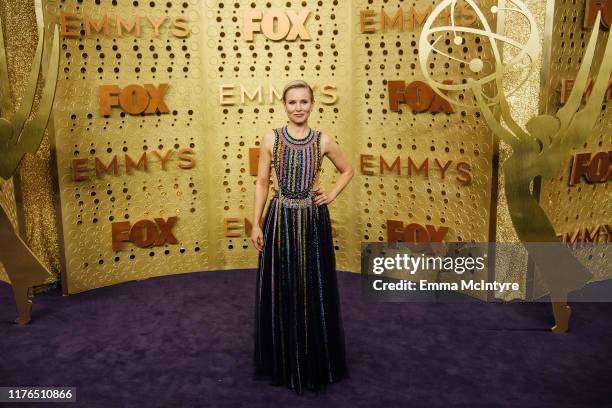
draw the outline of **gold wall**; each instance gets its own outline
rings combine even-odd
[[[398,220],[406,224],[415,223],[449,228],[444,241],[487,242],[489,237],[492,178],[492,161],[494,150],[492,135],[479,113],[469,109],[456,108],[454,113],[416,113],[405,105],[400,105],[400,112],[390,111],[387,99],[387,80],[404,80],[407,84],[424,78],[420,71],[418,49],[421,27],[417,22],[412,30],[406,26],[403,32],[390,28],[385,32],[378,23],[383,10],[392,17],[400,5],[407,17],[412,7],[421,14],[432,4],[434,8],[439,2],[420,1],[416,2],[354,1],[351,16],[359,16],[359,10],[374,10],[376,33],[367,34],[358,32],[353,34],[353,53],[352,58],[354,111],[359,114],[354,131],[358,136],[357,153],[381,157],[389,164],[399,155],[402,165],[401,177],[376,171],[374,176],[361,175],[355,178],[352,187],[358,190],[360,218],[360,238],[364,241],[387,241],[386,220]],[[489,64],[494,60],[485,38],[466,34],[466,44],[456,46],[447,32],[442,48],[448,55],[466,62],[477,56]],[[468,73],[467,68],[456,64],[445,64],[450,60],[437,57],[428,61],[431,76],[438,80],[446,79],[458,82]],[[428,178],[417,175],[407,176],[408,157],[418,164],[428,158],[430,165],[430,173]],[[472,182],[468,186],[457,182],[455,164],[465,162],[471,166]],[[443,180],[434,160],[444,163],[453,162]],[[481,6],[490,22],[496,20],[488,11],[493,1],[483,1]],[[483,270],[478,278],[486,279],[487,270]],[[355,157],[354,163],[359,167],[359,157]],[[354,30],[358,28],[358,22],[353,21]],[[356,264],[352,270],[359,270]]]
[[[252,221],[255,176],[249,173],[249,148],[258,148],[261,136],[269,129],[283,126],[288,122],[281,102],[276,98],[271,102],[271,85],[281,94],[284,84],[299,77],[307,80],[314,88],[315,107],[309,119],[309,126],[333,136],[353,161],[356,134],[352,132],[357,112],[353,110],[351,90],[351,40],[350,8],[348,2],[292,2],[289,8],[286,2],[280,1],[239,3],[226,1],[209,2],[202,6],[207,7],[205,60],[210,97],[205,98],[205,110],[212,114],[209,133],[212,139],[211,196],[211,233],[214,255],[211,261],[213,269],[255,268],[257,264],[257,251],[253,249],[245,224]],[[305,25],[311,37],[308,41],[271,41],[258,32],[250,42],[243,38],[243,20],[245,13],[259,9],[265,14],[274,9],[311,10]],[[344,191],[329,208],[338,234],[334,240],[339,269],[357,271],[359,266],[359,232],[357,227],[355,205],[357,191],[351,186]],[[328,189],[335,176],[330,161],[325,161],[321,178],[322,186]],[[231,220],[239,228],[231,235],[240,235],[235,237],[225,237],[222,219]],[[252,95],[261,85],[262,102],[241,97],[241,85]],[[226,98],[227,104],[219,105],[219,86],[226,86],[234,96]]]
[[[220,160],[212,147],[214,134],[206,130],[212,122],[212,115],[203,108],[203,101],[208,92],[206,77],[209,73],[204,64],[204,17],[198,1],[101,3],[68,1],[59,4],[56,13],[76,13],[77,26],[88,16],[98,21],[107,15],[110,27],[115,28],[116,15],[128,21],[135,15],[142,15],[142,33],[137,37],[134,32],[119,36],[110,28],[109,34],[80,32],[76,37],[63,36],[60,74],[54,116],[65,251],[67,292],[72,293],[125,281],[163,275],[204,270],[212,268],[211,255],[216,249],[210,245],[209,226],[214,207],[208,186],[213,160]],[[100,85],[115,85],[123,88],[133,85],[170,84],[163,100],[170,111],[164,114],[132,115],[115,108],[107,118],[100,113]],[[140,220],[168,219],[175,216],[177,221],[173,231],[180,243],[142,249],[126,242],[117,252],[112,249],[112,223],[128,221],[133,225]],[[194,32],[184,38],[173,36],[167,19],[156,34],[145,15],[158,22],[164,16],[185,16]],[[119,173],[96,176],[95,157],[106,165],[117,155]],[[72,174],[72,161],[85,158],[87,180],[75,180]],[[148,156],[148,171],[126,169],[126,153],[137,163],[144,153]],[[178,151],[186,148],[191,149],[195,168],[181,169]],[[165,171],[156,150],[164,159]]]
[[[386,1],[314,2],[255,1],[247,3],[203,0],[103,3],[52,0],[44,5],[49,22],[58,22],[63,13],[76,13],[76,34],[61,37],[61,67],[51,128],[56,150],[62,225],[65,292],[74,293],[125,281],[163,275],[199,271],[256,267],[257,253],[249,243],[255,176],[251,174],[251,153],[266,130],[286,124],[286,115],[277,94],[290,79],[304,78],[314,86],[316,103],[309,125],[334,137],[356,168],[356,177],[330,208],[334,224],[337,265],[340,270],[359,271],[360,242],[388,240],[387,221],[449,228],[445,241],[489,241],[493,230],[498,241],[512,241],[516,238],[503,204],[502,173],[498,180],[492,170],[497,151],[493,137],[477,111],[457,107],[454,113],[415,112],[404,103],[394,112],[389,105],[389,81],[413,82],[424,78],[419,68],[418,41],[425,11],[440,1],[390,2]],[[522,124],[539,110],[554,113],[559,107],[559,81],[574,76],[589,30],[580,28],[584,4],[562,1],[534,2],[528,2],[541,29],[553,2],[552,36],[543,38],[553,64],[536,63],[546,79],[530,78],[525,89],[509,98],[516,120]],[[46,140],[36,157],[24,161],[21,172],[29,175],[22,187],[27,233],[38,255],[59,270],[49,165],[50,145]],[[559,177],[542,182],[542,203],[560,232],[605,223],[610,206],[608,183],[567,187],[569,162]],[[35,44],[33,7],[15,7],[8,13],[4,2],[3,18],[7,19],[7,49],[16,99],[25,83],[26,62]],[[252,42],[244,38],[244,14],[260,9],[266,15],[274,10],[311,10],[305,24],[310,40],[271,40],[256,32]],[[100,113],[102,86],[125,87],[169,84],[163,99],[170,112],[161,114],[130,114],[115,106],[107,117]],[[179,243],[143,248],[126,241],[113,251],[113,223],[130,222],[177,217],[172,231]],[[493,59],[482,38],[470,37],[458,47],[447,38],[445,51],[459,60],[477,56],[490,65]],[[602,115],[583,151],[610,150],[609,120],[604,103]],[[528,280],[526,264],[496,257],[496,279]],[[462,69],[432,59],[429,75],[460,81],[465,75]],[[189,36],[177,35],[167,19],[156,33],[147,19],[184,17],[190,29]],[[141,34],[116,32],[116,16],[127,21],[141,15]],[[392,17],[402,6],[406,26],[381,28],[382,12]],[[85,32],[85,15],[97,22],[108,16],[109,33]],[[149,170],[126,169],[126,154],[136,162],[146,152]],[[429,175],[409,174],[408,163],[429,161]],[[96,160],[107,166],[116,156],[118,174],[96,174]],[[471,183],[458,183],[457,162],[468,163]],[[327,160],[322,185],[329,190],[337,173]],[[11,188],[6,183],[2,188],[3,206],[11,208]],[[196,166],[186,169],[178,154],[183,148]],[[605,271],[606,259],[589,256],[597,271]],[[372,17],[371,32],[364,32],[361,17],[365,13]],[[481,1],[490,22],[495,19],[487,10],[498,1]],[[444,179],[435,163],[451,163]],[[393,165],[399,159],[399,174],[378,164]],[[501,165],[508,150],[502,144],[499,155]],[[524,29],[516,25],[502,28],[508,32]],[[169,161],[161,158],[171,150]],[[608,276],[598,272],[597,280]],[[590,202],[602,203],[591,209]],[[17,21],[30,21],[17,27]]]
[[[570,187],[569,182],[572,156],[578,153],[588,152],[593,153],[612,150],[612,118],[609,101],[605,101],[594,127],[583,146],[572,151],[565,159],[558,174],[553,178],[542,181],[541,196],[541,204],[548,215],[558,234],[570,233],[587,228],[592,232],[599,226],[609,225],[612,212],[612,204],[610,182],[596,183],[591,184],[584,181]],[[543,104],[545,112],[555,114],[561,106],[562,79],[575,79],[592,29],[583,27],[585,12],[585,0],[555,0],[555,5],[551,37],[551,53]],[[602,248],[588,247],[578,251],[579,259],[594,273],[593,281],[612,278],[611,261]],[[609,31],[601,30],[591,70],[591,76],[595,76],[602,59]],[[542,282],[536,279],[534,293],[540,294],[545,291]],[[611,238],[606,235],[602,229],[599,242],[610,242]]]
[[[377,28],[375,33],[360,32],[359,13],[371,8],[379,19],[382,9],[392,15],[403,2],[369,1],[337,2],[272,2],[180,1],[106,4],[80,3],[74,0],[58,3],[53,13],[76,13],[82,22],[86,14],[99,22],[103,15],[113,16],[185,16],[192,31],[188,38],[175,38],[165,25],[156,37],[150,27],[143,23],[141,36],[94,33],[62,38],[61,68],[54,116],[66,264],[67,292],[73,293],[129,280],[185,272],[256,267],[257,253],[251,246],[244,219],[251,223],[255,177],[249,171],[249,149],[256,148],[265,130],[284,125],[287,120],[280,100],[270,100],[270,86],[280,92],[287,81],[302,77],[315,86],[315,107],[308,124],[334,137],[352,161],[357,176],[330,208],[334,223],[338,270],[358,271],[361,241],[387,241],[387,220],[449,228],[447,241],[488,241],[493,141],[485,122],[473,111],[458,109],[453,113],[417,113],[401,104],[399,113],[389,110],[388,80],[419,81],[418,52],[419,23],[413,29]],[[164,99],[170,110],[170,114],[135,116],[113,109],[109,118],[100,115],[100,85],[162,84],[170,84]],[[269,13],[273,9],[311,9],[306,25],[311,40],[273,41],[256,32],[252,43],[243,38],[243,16],[254,9]],[[126,242],[118,252],[111,249],[112,222],[178,217],[173,229],[179,244],[144,249]],[[179,169],[177,155],[170,159],[164,172],[154,150],[193,148],[196,165],[191,169]],[[487,61],[492,57],[471,37],[465,45],[448,47],[459,59],[478,54]],[[126,153],[136,161],[145,150],[149,159],[149,171],[134,170],[128,175],[123,158]],[[95,157],[107,165],[117,154],[119,174],[95,176]],[[459,80],[462,73],[432,61],[432,74]],[[76,181],[72,174],[73,159],[84,159],[88,180]],[[470,165],[471,184],[459,184],[456,164],[461,161]],[[429,160],[429,175],[408,174],[408,159],[418,164]],[[380,157],[390,165],[400,157],[400,176],[388,171],[380,173]],[[323,172],[323,186],[329,189],[336,175],[328,161]],[[251,95],[261,86],[262,101],[241,98],[241,86]],[[413,2],[419,14],[433,4],[429,1]],[[443,180],[435,160],[442,164],[452,161]],[[361,160],[368,154],[373,167],[362,171]],[[237,227],[228,235],[227,223]]]
[[[13,180],[5,181],[0,179],[0,204],[8,216],[15,229],[21,232],[23,238],[37,257],[42,262],[55,274],[60,274],[60,258],[57,234],[53,187],[52,183],[51,148],[49,138],[49,131],[47,131],[42,141],[41,146],[35,155],[26,154]],[[0,14],[4,38],[9,81],[10,95],[14,112],[18,108],[26,88],[37,85],[28,83],[29,73],[38,40],[34,2],[18,0],[0,1]],[[0,264],[0,280],[9,281],[4,269]],[[37,94],[31,113],[36,113],[39,98]],[[53,19],[45,7],[45,16],[49,25]],[[38,91],[43,82],[39,78]],[[55,278],[51,276],[47,283],[51,283]],[[3,117],[8,112],[1,112]]]

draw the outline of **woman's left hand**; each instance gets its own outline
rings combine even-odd
[[[313,200],[313,204],[317,205],[328,204],[332,202],[335,198],[336,197],[333,193],[329,193],[319,190],[316,191],[316,196]]]

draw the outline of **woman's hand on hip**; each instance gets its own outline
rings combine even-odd
[[[330,192],[330,193],[324,192],[326,191],[317,190],[316,192],[316,196],[313,200],[313,204],[317,205],[328,204],[332,202],[336,197],[336,195]]]
[[[263,250],[264,240],[263,233],[261,227],[258,225],[253,225],[251,233],[251,239],[254,246],[257,250],[261,252]]]

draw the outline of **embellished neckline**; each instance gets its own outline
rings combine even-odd
[[[291,144],[298,145],[304,145],[309,143],[313,138],[315,133],[312,128],[309,128],[309,130],[308,134],[305,138],[301,139],[297,139],[291,136],[288,131],[288,127],[284,126],[282,129],[282,133],[285,140]]]

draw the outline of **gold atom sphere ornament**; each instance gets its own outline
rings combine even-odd
[[[477,18],[473,26],[456,26],[458,0],[443,0],[432,12],[424,24],[419,41],[419,60],[422,73],[435,92],[457,106],[476,108],[477,102],[472,90],[475,86],[483,89],[483,97],[489,106],[497,104],[500,100],[504,76],[519,75],[520,79],[513,88],[504,92],[508,96],[519,89],[532,73],[534,63],[541,51],[539,36],[534,17],[521,1],[507,0],[508,7],[492,6],[489,11],[493,15],[503,18],[513,21],[526,20],[528,27],[526,38],[514,38],[499,34],[493,30],[482,9],[472,0],[463,0],[473,10]],[[454,84],[444,83],[434,77],[428,66],[434,56],[439,57],[455,72],[465,72],[463,83]],[[484,50],[481,54],[492,54],[495,64],[485,62],[479,54],[466,59],[460,58],[449,52],[449,45],[457,47],[464,46],[468,43],[477,44]],[[450,25],[434,26],[434,23],[443,15],[449,15]],[[502,54],[502,44],[504,49]]]

